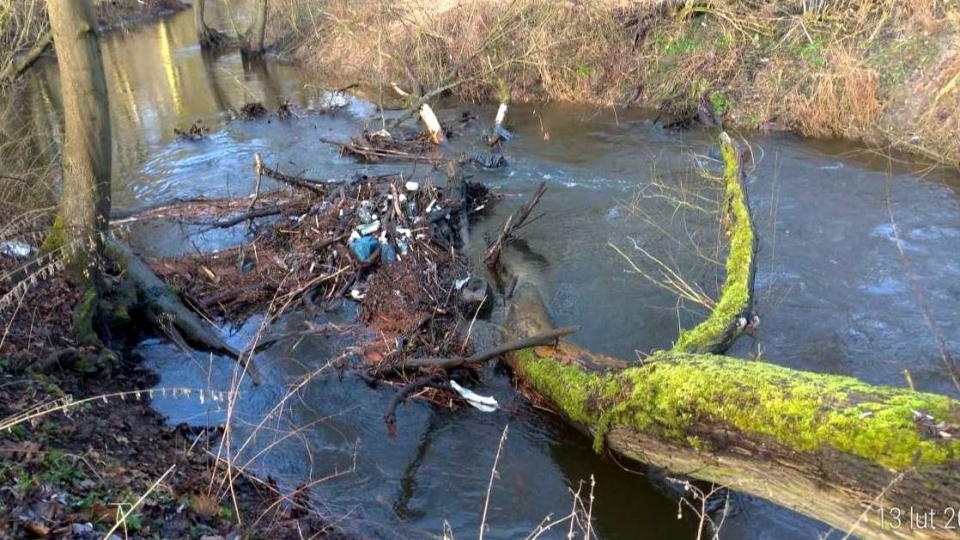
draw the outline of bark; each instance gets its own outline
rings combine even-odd
[[[725,234],[729,235],[729,250],[726,263],[726,278],[721,290],[721,295],[710,315],[707,319],[693,328],[683,331],[674,347],[675,351],[720,354],[725,353],[743,332],[751,332],[759,323],[759,318],[753,311],[753,301],[758,243],[749,203],[742,166],[740,147],[725,133],[721,133],[719,142],[724,164],[725,193],[722,223]]]
[[[727,205],[735,215],[725,284],[712,316],[682,337],[674,349],[655,353],[638,365],[594,353],[567,342],[508,354],[507,362],[527,389],[544,397],[580,431],[593,438],[597,451],[603,449],[680,474],[726,486],[773,501],[862,538],[956,538],[950,513],[956,511],[960,480],[960,403],[948,397],[869,385],[849,377],[802,372],[759,361],[747,361],[696,352],[736,338],[729,324],[750,310],[756,242],[740,175],[724,138],[724,155],[727,162]],[[541,334],[551,328],[538,290],[521,280],[510,300],[507,328],[512,339]],[[921,527],[907,520],[911,509],[914,514],[936,512],[936,526]],[[889,519],[892,508],[902,511],[900,527]],[[505,272],[509,272],[509,261],[502,257]]]
[[[267,0],[256,0],[254,4],[254,17],[251,24],[241,42],[241,53],[243,58],[247,60],[256,60],[262,57],[264,50],[264,44],[265,28],[267,17]]]
[[[74,276],[86,291],[76,313],[75,332],[82,343],[91,344],[100,342],[93,330],[102,288],[98,265],[109,220],[112,147],[108,95],[95,14],[90,0],[64,0],[47,4],[52,34],[56,43],[61,79],[65,124],[64,143],[62,153],[64,191],[59,215],[49,237],[48,247],[63,248]]]

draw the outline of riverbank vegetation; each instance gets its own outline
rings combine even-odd
[[[488,0],[477,2],[337,2],[317,0],[295,2],[274,1],[269,23],[272,40],[313,72],[342,76],[345,83],[361,81],[374,88],[388,88],[391,81],[406,87],[412,77],[427,90],[445,86],[466,100],[497,100],[501,81],[509,82],[513,99],[588,102],[611,106],[641,106],[659,109],[667,123],[687,121],[696,117],[743,129],[784,130],[815,137],[849,137],[882,148],[900,148],[952,164],[960,160],[960,144],[954,135],[960,127],[960,7],[954,2],[939,0],[900,1],[884,0],[749,2],[745,0],[629,2],[556,2],[548,0]],[[449,73],[458,73],[456,82],[449,81]]]

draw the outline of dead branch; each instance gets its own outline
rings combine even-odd
[[[385,410],[384,415],[384,420],[391,435],[395,435],[395,411],[398,405],[402,402],[410,395],[424,388],[438,385],[446,380],[446,373],[441,373],[422,378],[412,382],[403,387],[392,397]]]
[[[510,217],[505,221],[497,238],[488,248],[484,257],[484,261],[487,267],[493,269],[497,267],[503,247],[511,238],[511,236],[516,230],[522,226],[547,189],[546,182],[541,182],[528,201]]]
[[[254,154],[254,167],[258,175],[265,176],[277,181],[291,185],[297,188],[308,190],[317,195],[323,195],[328,191],[331,186],[339,185],[344,182],[331,180],[325,181],[290,175],[281,172],[265,165],[260,158],[259,154]]]
[[[185,348],[187,340],[207,350],[228,355],[235,360],[248,371],[254,384],[260,384],[263,379],[254,366],[252,356],[245,356],[238,350],[224,341],[210,326],[184,305],[180,298],[161,281],[149,266],[124,243],[109,238],[108,243],[108,253],[126,272],[127,277],[135,283],[145,309],[156,328],[181,347]]]
[[[228,228],[253,218],[265,217],[280,214],[283,209],[283,206],[271,206],[249,211],[231,218],[225,218],[217,220],[216,222],[212,224],[214,227],[221,228]]]
[[[527,348],[554,344],[559,338],[571,335],[579,330],[579,327],[566,327],[557,329],[552,329],[533,336],[508,342],[467,357],[431,358],[410,358],[380,373],[383,374],[399,373],[406,370],[433,368],[448,370],[460,367],[474,366],[501,355],[511,352]]]

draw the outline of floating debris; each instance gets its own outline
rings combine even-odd
[[[240,110],[240,118],[247,119],[256,119],[268,115],[268,109],[260,102],[251,102],[243,105]]]
[[[194,141],[199,141],[209,132],[209,128],[203,125],[201,120],[197,120],[186,130],[182,130],[176,127],[174,130],[175,135],[181,140]]]
[[[467,403],[475,408],[484,412],[494,412],[499,409],[499,404],[493,397],[483,396],[479,395],[468,389],[464,388],[452,379],[449,384],[453,390],[466,400]]]

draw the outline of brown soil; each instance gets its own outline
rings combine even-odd
[[[119,358],[89,349],[60,354],[61,363],[40,374],[29,369],[34,360],[68,348],[73,308],[79,296],[61,276],[40,280],[20,298],[3,305],[0,311],[6,333],[0,352],[0,486],[0,538],[96,539],[116,524],[118,510],[127,511],[143,494],[148,496],[114,533],[127,538],[224,538],[237,532],[251,538],[293,538],[299,529],[320,538],[339,538],[315,513],[304,511],[292,502],[294,493],[280,493],[275,483],[241,475],[231,484],[223,481],[224,467],[210,451],[219,435],[216,429],[206,435],[201,427],[182,425],[171,428],[149,405],[147,390],[157,382],[154,375],[141,367],[138,357]],[[232,485],[232,493],[224,493],[223,485]]]

